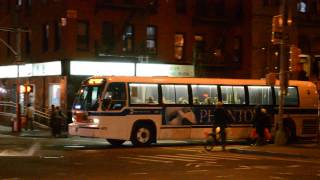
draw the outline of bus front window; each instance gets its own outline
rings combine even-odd
[[[75,100],[74,104],[74,108],[80,110],[86,110],[90,111],[97,110],[97,109],[99,106],[99,101],[100,99],[103,86],[82,86]]]

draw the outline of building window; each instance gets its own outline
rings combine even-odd
[[[220,35],[218,40],[217,41],[213,50],[213,57],[215,62],[219,63],[223,63],[224,61],[224,53],[225,49],[226,39],[223,35]]]
[[[201,60],[203,59],[203,57],[205,50],[205,44],[204,37],[201,35],[195,35],[194,38],[194,42],[195,42],[194,46],[193,57],[195,58],[194,61]],[[194,63],[196,63],[195,61]]]
[[[297,11],[301,13],[306,13],[307,11],[307,3],[303,0],[302,0],[298,2],[297,5]]]
[[[44,26],[43,24],[42,31],[43,36],[42,39],[42,50],[43,52],[47,52],[49,48],[49,32],[50,28],[49,24],[45,24]]]
[[[279,6],[280,4],[280,0],[262,0],[262,5],[265,6]]]
[[[195,10],[196,12],[194,13],[198,16],[206,16],[207,14],[207,8],[208,4],[207,0],[196,0],[196,5]]]
[[[146,48],[148,53],[154,53],[154,55],[157,51],[157,30],[155,26],[148,26],[146,30],[147,37],[146,44]]]
[[[225,4],[224,0],[215,0],[213,5],[214,7],[214,11],[216,16],[223,16],[225,13]]]
[[[233,40],[233,56],[232,61],[238,63],[241,61],[241,56],[242,48],[242,44],[241,46],[242,41],[240,37],[235,37]]]
[[[26,32],[25,35],[25,50],[26,54],[30,54],[31,50],[31,43],[30,32]]]
[[[78,21],[77,28],[77,49],[80,50],[88,50],[89,48],[89,23],[86,21]]]
[[[113,51],[115,47],[114,34],[114,28],[112,23],[110,22],[104,22],[102,26],[102,44],[101,51],[105,52],[109,52]]]
[[[124,45],[123,50],[125,52],[133,52],[134,46],[134,30],[132,25],[127,25],[125,28],[125,30],[123,36],[123,41]]]
[[[54,31],[55,35],[54,48],[55,51],[58,51],[61,47],[61,32],[62,34],[61,30],[60,21],[58,21],[60,20],[56,21],[55,25],[54,29],[55,27],[55,33]]]
[[[16,4],[17,8],[18,6],[22,6],[22,0],[16,0]]]
[[[186,14],[187,10],[187,1],[185,0],[176,0],[176,13],[181,14]]]
[[[11,45],[11,34],[8,30],[7,35],[7,44],[10,45]],[[12,54],[11,50],[8,48],[7,49],[7,55],[9,58]]]
[[[174,56],[176,60],[181,60],[183,59],[184,45],[185,41],[184,43],[185,39],[184,41],[184,35],[182,34],[175,34],[174,45]]]

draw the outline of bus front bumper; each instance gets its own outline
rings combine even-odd
[[[97,126],[93,125],[83,125],[72,123],[69,125],[68,131],[69,135],[77,136],[90,137],[106,137],[106,129],[101,129]]]

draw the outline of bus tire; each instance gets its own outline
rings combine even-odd
[[[296,134],[296,127],[294,121],[291,119],[287,118],[286,120],[285,118],[283,124],[284,130],[287,136],[287,140],[288,144],[290,144],[296,142],[297,139]]]
[[[134,146],[140,146],[138,147],[144,146],[148,146],[153,142],[155,134],[155,130],[154,127],[149,124],[146,124],[138,123],[134,125],[131,136],[131,141]]]
[[[121,146],[125,141],[125,140],[111,139],[105,139],[113,146]]]

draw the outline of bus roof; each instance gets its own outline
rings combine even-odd
[[[143,83],[155,83],[188,84],[215,84],[236,85],[266,85],[266,80],[264,79],[242,79],[220,78],[204,78],[182,77],[174,77],[154,76],[150,77],[134,76],[94,76],[89,78],[89,79],[94,78],[102,78],[107,80],[107,82],[122,82]],[[290,80],[289,83],[290,86],[314,86],[316,85],[309,81],[307,81]],[[276,80],[276,85],[280,84],[279,80]]]

